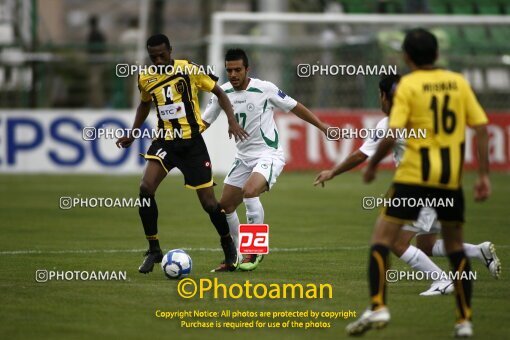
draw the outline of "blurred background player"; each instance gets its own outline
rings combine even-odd
[[[431,208],[423,208],[417,221],[403,226],[397,239],[391,249],[393,253],[417,271],[426,272],[435,272],[435,277],[444,278],[444,272],[426,255],[446,256],[444,249],[444,242],[437,239],[437,235],[440,231],[440,224],[437,220],[435,210]],[[313,185],[321,185],[339,175],[356,167],[364,162],[375,153],[381,140],[375,137],[368,140],[357,150],[352,153],[343,161],[329,170],[325,170],[318,174]],[[489,241],[476,245],[467,243],[463,246],[467,256],[471,258],[477,258],[486,266],[493,277],[498,278],[502,267],[496,254],[494,245]],[[401,75],[384,76],[379,83],[381,110],[387,115],[389,115],[392,105],[395,91]],[[423,296],[429,296],[453,293],[454,289],[452,280],[438,280],[433,282],[428,290],[419,294]],[[399,164],[405,149],[405,140],[397,139],[392,151],[395,165]],[[378,122],[376,126],[376,130],[388,130],[388,116]],[[410,242],[417,235],[417,247],[413,246]]]
[[[94,60],[100,58],[106,51],[107,44],[105,34],[100,30],[99,17],[94,15],[89,18],[89,32],[87,37],[88,49],[88,55],[90,59],[89,82],[89,102],[91,107],[99,108],[104,106],[104,83],[103,76],[104,66]]]
[[[197,66],[185,60],[175,60],[171,58],[172,50],[168,38],[161,33],[150,37],[147,41],[147,51],[153,64],[159,66],[171,65],[175,67],[171,73],[152,74],[148,73],[139,75],[139,86],[141,98],[132,128],[139,130],[149,113],[152,100],[157,110],[159,131],[164,130],[164,137],[155,139],[144,156],[147,162],[140,186],[140,198],[151,200],[149,206],[140,206],[139,212],[149,246],[138,272],[147,273],[152,271],[155,263],[160,263],[163,257],[158,238],[158,209],[154,195],[159,185],[170,171],[176,166],[183,174],[185,179],[185,186],[196,191],[203,209],[207,212],[221,239],[221,244],[225,257],[224,271],[231,271],[236,269],[238,263],[237,252],[229,232],[229,228],[224,211],[222,211],[214,195],[211,165],[209,155],[201,134],[206,129],[201,117],[197,95],[198,90],[214,93],[219,98],[218,103],[226,113],[229,121],[229,134],[241,139],[246,138],[247,134],[239,125],[234,117],[230,101],[224,92],[216,83],[217,78],[201,72]],[[131,136],[118,139],[116,143],[118,147],[128,148],[135,139]],[[178,71],[178,67],[190,70],[189,74]]]
[[[464,222],[464,199],[461,183],[466,125],[475,129],[479,159],[479,173],[475,185],[475,201],[482,201],[490,197],[491,189],[489,176],[487,116],[479,104],[467,81],[458,73],[436,68],[434,64],[438,56],[438,45],[436,37],[425,29],[414,29],[407,33],[403,43],[404,57],[412,72],[402,78],[397,88],[388,123],[389,129],[427,129],[427,138],[408,138],[404,154],[394,177],[394,181],[387,195],[389,199],[413,198],[418,199],[434,198],[453,200],[453,206],[435,207],[438,219],[441,223],[444,243],[453,271],[458,277],[454,280],[458,320],[453,331],[456,337],[468,337],[473,335],[471,321],[472,314],[471,307],[472,284],[469,279],[470,263],[463,249],[462,226]],[[385,273],[389,266],[388,255],[403,225],[418,219],[420,207],[385,207],[377,221],[372,235],[369,265],[369,278],[371,305],[356,321],[349,324],[346,330],[351,335],[359,335],[372,328],[382,328],[390,321],[390,314],[386,304],[386,290]],[[396,139],[387,137],[380,143],[363,176],[365,182],[373,182],[378,164],[394,146]]]
[[[245,203],[247,223],[252,224],[264,224],[264,210],[259,198],[261,194],[271,189],[285,166],[285,158],[278,134],[278,130],[274,118],[274,109],[277,108],[285,112],[293,112],[296,116],[309,123],[326,133],[327,126],[303,105],[286,94],[271,82],[249,77],[249,60],[243,49],[229,49],[225,57],[225,66],[229,82],[221,86],[230,99],[234,107],[235,115],[241,125],[251,135],[247,140],[237,142],[237,151],[234,162],[225,179],[225,183],[220,201],[220,205],[226,212],[231,234],[239,252],[239,219],[235,209],[243,202]],[[212,96],[202,118],[208,126],[215,121],[222,109],[216,96]],[[246,254],[240,265],[240,269],[246,271],[254,270],[262,259],[264,255]]]

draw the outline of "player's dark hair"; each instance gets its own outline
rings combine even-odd
[[[438,47],[438,42],[435,36],[430,32],[421,28],[417,28],[410,31],[406,35],[402,47],[414,64],[420,66],[434,63],[437,57]]]
[[[171,47],[170,42],[167,36],[163,34],[155,34],[148,38],[146,44],[147,48],[157,46],[163,44],[170,50]]]
[[[392,102],[393,96],[395,92],[396,88],[401,77],[399,74],[395,74],[397,75],[390,75],[382,77],[379,83],[379,88],[382,94],[383,93],[384,93],[386,98],[391,102]]]
[[[225,56],[225,62],[230,61],[241,60],[242,58],[243,62],[243,66],[247,67],[249,66],[248,58],[246,52],[242,49],[238,48],[234,48],[228,50]]]

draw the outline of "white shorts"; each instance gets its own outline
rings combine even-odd
[[[256,172],[264,176],[270,189],[276,182],[277,178],[283,170],[285,163],[283,159],[278,157],[268,156],[250,161],[246,161],[236,158],[231,168],[224,181],[224,183],[241,188],[243,188],[251,173]]]
[[[432,208],[425,207],[421,209],[417,220],[411,224],[413,225],[407,224],[402,227],[403,231],[404,230],[415,232],[419,235],[441,233],[441,225],[437,219],[437,215],[436,211]]]

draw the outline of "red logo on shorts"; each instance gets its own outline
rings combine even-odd
[[[269,254],[269,226],[266,224],[240,224],[239,228],[240,254]]]
[[[204,163],[205,167],[210,167],[211,165],[210,161],[207,161]]]

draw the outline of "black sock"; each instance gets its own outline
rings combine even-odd
[[[215,227],[219,235],[223,237],[229,234],[229,228],[225,213],[221,208],[219,204],[218,204],[215,209],[211,212],[209,214],[210,219],[213,224]]]
[[[448,254],[453,271],[460,280],[454,280],[457,309],[457,314],[459,321],[467,320],[471,320],[472,313],[471,308],[472,283],[469,278],[471,270],[470,263],[463,250],[454,253]]]
[[[158,233],[157,223],[158,215],[158,210],[157,205],[155,199],[153,195],[144,195],[140,194],[140,198],[142,202],[147,199],[149,199],[149,206],[142,204],[139,209],[139,214],[142,221],[143,226],[146,237],[149,243],[149,250],[152,251],[160,250],[160,247],[157,233]]]
[[[386,304],[386,271],[388,267],[388,260],[389,248],[379,244],[375,244],[370,248],[369,269],[369,278],[370,292],[373,311]]]

